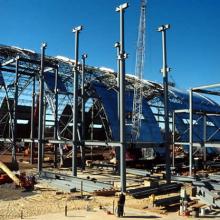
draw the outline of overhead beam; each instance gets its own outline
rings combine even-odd
[[[193,90],[191,91],[195,92],[199,90],[202,90],[207,89],[220,87],[220,83],[216,83],[218,84],[214,84],[197,87],[191,89]]]

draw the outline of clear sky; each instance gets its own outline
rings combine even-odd
[[[70,32],[74,26],[83,25],[84,29],[80,35],[80,54],[87,52],[89,57],[87,63],[98,67],[105,66],[116,70],[116,52],[113,46],[115,42],[119,40],[119,15],[115,11],[115,7],[127,1],[119,0],[0,0],[0,21],[1,25],[0,34],[0,44],[13,45],[34,50],[39,52],[40,44],[44,41],[48,43],[48,48],[46,52],[49,55],[61,55],[74,58],[74,34]],[[171,24],[171,28],[167,33],[168,65],[172,68],[171,75],[178,87],[187,89],[193,87],[206,84],[219,82],[220,60],[220,0],[148,0],[147,9],[146,57],[144,78],[160,82],[162,81],[162,77],[159,71],[162,65],[161,52],[161,34],[155,31],[159,25],[168,23]],[[135,68],[135,53],[138,29],[140,6],[140,0],[128,0],[130,7],[126,10],[125,19],[125,38],[126,40],[125,49],[129,56],[126,62],[126,69],[128,73],[133,73]]]

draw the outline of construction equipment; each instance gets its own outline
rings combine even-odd
[[[35,178],[34,176],[28,176],[24,173],[22,173],[19,175],[14,174],[4,163],[0,161],[0,169],[6,173],[8,177],[5,176],[4,178],[7,179],[9,177],[16,185],[17,186],[21,187],[28,191],[33,190],[36,183]],[[1,182],[4,183],[4,181]]]
[[[0,161],[0,169],[2,169],[14,182],[17,186],[20,186],[20,181],[18,177],[7,167],[4,163]]]
[[[140,134],[140,130],[142,115],[142,109],[143,89],[143,83],[142,81],[144,69],[145,49],[145,42],[146,22],[146,5],[147,1],[146,0],[142,0],[141,3],[141,9],[139,25],[138,36],[137,46],[136,53],[135,75],[136,77],[134,87],[133,109],[132,120],[132,137],[133,141],[137,140]]]

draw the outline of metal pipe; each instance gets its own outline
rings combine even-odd
[[[72,172],[73,176],[77,176],[77,134],[78,116],[77,118],[78,112],[78,61],[79,43],[79,34],[82,29],[82,26],[75,27],[72,32],[76,33],[75,34],[75,60],[74,71],[73,90],[73,105],[72,109],[73,117],[73,132],[72,139],[73,143],[72,158]]]
[[[82,57],[82,70],[81,87],[81,95],[82,101],[81,118],[81,160],[82,170],[85,170],[85,144],[84,146],[85,138],[85,84],[84,86],[85,80],[85,61],[88,56],[87,54],[83,54]]]
[[[220,83],[216,83],[218,84],[214,84],[197,87],[191,89],[195,92],[196,92],[196,90],[206,89],[220,87]]]
[[[119,94],[120,100],[120,151],[120,166],[121,186],[121,192],[124,193],[126,192],[126,164],[125,157],[126,149],[125,130],[125,80],[125,59],[127,58],[127,54],[125,53],[124,46],[124,17],[125,9],[128,8],[128,3],[125,3],[116,8],[116,11],[120,13],[120,58],[119,56],[120,62],[120,96]]]
[[[38,172],[40,173],[42,170],[42,164],[43,160],[42,156],[43,144],[43,118],[44,110],[44,66],[45,54],[45,50],[47,46],[46,42],[41,45],[41,67],[39,77],[39,87],[40,91],[39,98],[39,114],[38,131]]]
[[[193,153],[193,96],[192,94],[193,92],[191,88],[189,91],[189,176],[192,176],[192,169],[193,163],[192,159]]]
[[[167,66],[167,58],[166,39],[166,32],[170,27],[169,23],[165,25],[162,25],[162,26],[158,28],[158,31],[162,33],[162,46],[163,62],[163,66],[161,72],[162,70],[163,75],[163,79],[164,95],[164,111],[165,129],[165,138],[164,143],[166,151],[166,182],[169,183],[171,182],[170,160],[170,150],[169,131],[169,111],[168,100],[169,102],[168,95],[168,73],[170,70]]]
[[[19,57],[17,57],[16,60],[16,67],[15,74],[16,72],[15,78],[15,82],[14,84],[15,88],[14,99],[13,118],[14,119],[13,122],[14,122],[13,125],[13,141],[12,158],[12,163],[16,163],[17,162],[16,157],[16,148],[17,132],[17,112],[18,96],[18,79],[19,75],[18,77],[19,67]]]
[[[115,47],[117,50],[117,114],[118,126],[120,126],[120,90],[119,92],[120,84],[120,43],[118,42],[115,43]],[[117,165],[116,170],[119,175],[120,173],[120,148],[118,147],[115,148],[116,160],[116,167]]]
[[[54,89],[55,97],[55,101],[54,106],[55,104],[54,119],[54,139],[57,140],[58,138],[58,68],[56,68],[55,71],[55,84]],[[57,153],[58,146],[56,143],[54,146],[54,167],[57,167],[58,156]],[[60,156],[62,156],[61,154]]]
[[[173,112],[172,123],[172,152],[173,150],[172,155],[172,166],[174,169],[175,165],[175,112]]]
[[[207,162],[207,150],[205,146],[207,134],[207,117],[204,113],[203,120],[203,150],[204,162],[204,166],[205,170],[206,168],[207,163],[206,165]]]
[[[32,87],[32,101],[31,116],[31,138],[32,140],[30,150],[30,163],[33,164],[34,162],[34,149],[35,145],[34,141],[35,135],[35,123],[34,118],[35,102],[35,85],[36,79],[35,81],[35,76],[33,76]]]

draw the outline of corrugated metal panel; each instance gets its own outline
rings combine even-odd
[[[106,113],[112,133],[112,137],[114,141],[118,141],[119,139],[119,124],[117,120],[117,94],[115,90],[111,89],[109,89],[105,86],[100,83],[94,83],[93,85],[92,83],[92,87],[96,92],[96,93],[99,97],[100,98]],[[159,126],[156,121],[152,112],[146,100],[143,100],[143,119],[141,124],[140,135],[137,141],[141,142],[160,143],[162,142],[162,139]],[[133,96],[133,92],[129,91],[126,91],[125,96],[125,111],[126,135],[126,139],[127,141],[131,141],[131,130],[132,120]]]

